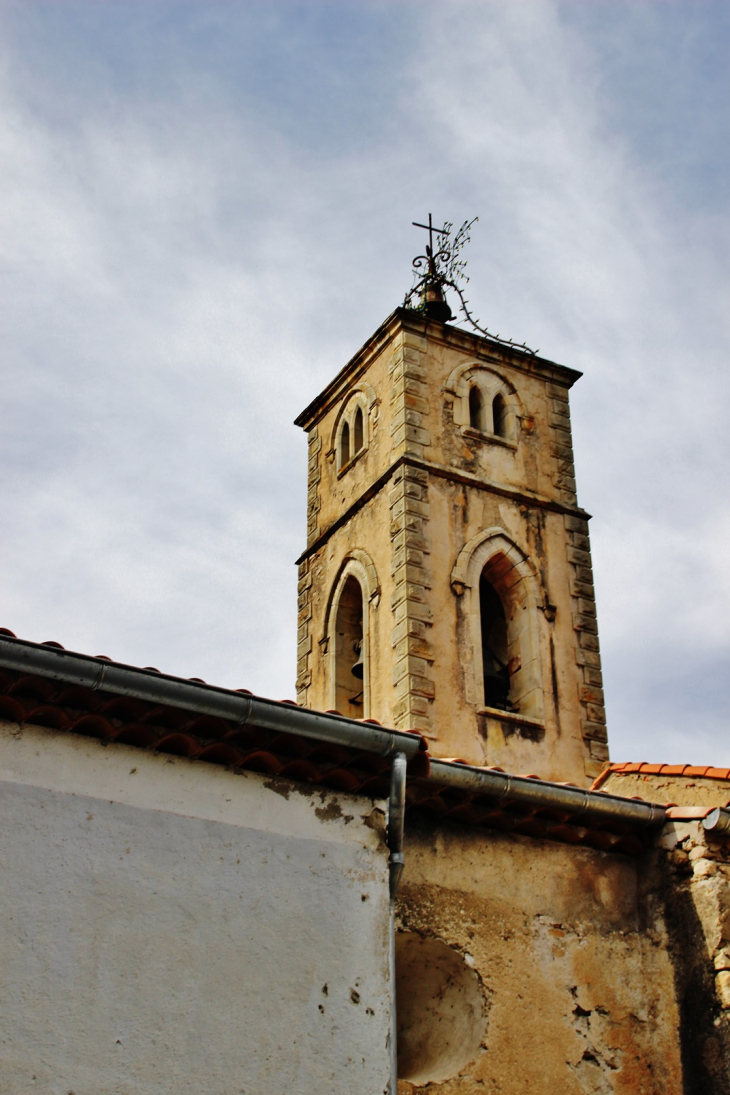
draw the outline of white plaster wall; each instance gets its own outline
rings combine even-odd
[[[387,854],[382,841],[383,803],[274,781],[254,774],[236,776],[213,766],[53,732],[0,725],[0,1092],[4,1095],[311,1095],[340,1091],[353,1095],[378,1095],[387,1089],[389,1016]]]

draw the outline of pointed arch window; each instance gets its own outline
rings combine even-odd
[[[363,613],[363,595],[360,583],[353,575],[349,574],[340,593],[335,622],[334,680],[335,708],[342,714],[356,719],[363,716],[366,663],[364,643]]]
[[[534,565],[502,528],[494,527],[476,534],[461,550],[451,573],[451,588],[460,601],[459,612],[463,614],[471,641],[465,664],[465,688],[468,702],[480,707],[501,709],[540,722],[543,718],[545,690],[541,665],[541,630],[548,625],[541,609],[544,597]]]
[[[369,668],[371,623],[380,601],[380,587],[376,570],[369,556],[361,549],[354,547],[343,560],[329,595],[324,632],[320,644],[326,656],[331,708],[350,718],[370,718],[370,691]]]
[[[489,580],[486,566],[480,577],[479,594],[481,633],[481,648],[484,688],[484,703],[489,707],[507,709],[511,707],[509,702],[510,688],[508,631],[504,606],[498,593]]]

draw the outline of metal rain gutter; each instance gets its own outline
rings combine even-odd
[[[428,781],[474,793],[478,793],[535,808],[553,808],[570,815],[585,815],[593,820],[618,821],[640,828],[662,825],[666,819],[666,809],[662,806],[639,800],[614,796],[598,791],[591,791],[572,786],[512,775],[494,770],[476,768],[456,762],[447,762],[431,759]],[[727,820],[730,826],[730,813]]]
[[[255,696],[249,692],[231,690],[79,654],[61,649],[0,635],[0,667],[41,676],[45,678],[182,709],[226,719],[240,726],[247,724],[278,732],[294,734],[384,756],[403,754],[409,760],[424,747],[419,735],[382,728],[376,724],[309,710],[288,702],[279,702]]]

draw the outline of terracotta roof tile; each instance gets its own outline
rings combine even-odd
[[[707,766],[656,764],[650,764],[646,762],[624,762],[620,763],[610,763],[596,779],[592,785],[591,790],[600,790],[607,780],[613,775],[626,775],[630,774],[675,776],[716,779],[730,781],[730,769]]]
[[[701,806],[697,807],[689,806],[671,806],[666,811],[667,817],[673,820],[694,820],[701,819],[708,816],[716,807],[712,806]]]

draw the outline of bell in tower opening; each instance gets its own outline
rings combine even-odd
[[[479,589],[484,683],[484,702],[487,707],[510,709],[509,698],[510,683],[508,665],[508,652],[507,625],[504,608],[498,594],[485,575],[481,574]]]
[[[343,714],[358,718],[362,717],[363,709],[364,648],[363,639],[363,603],[361,586],[354,576],[349,576],[346,581],[340,595],[337,610],[335,630],[335,708]]]

